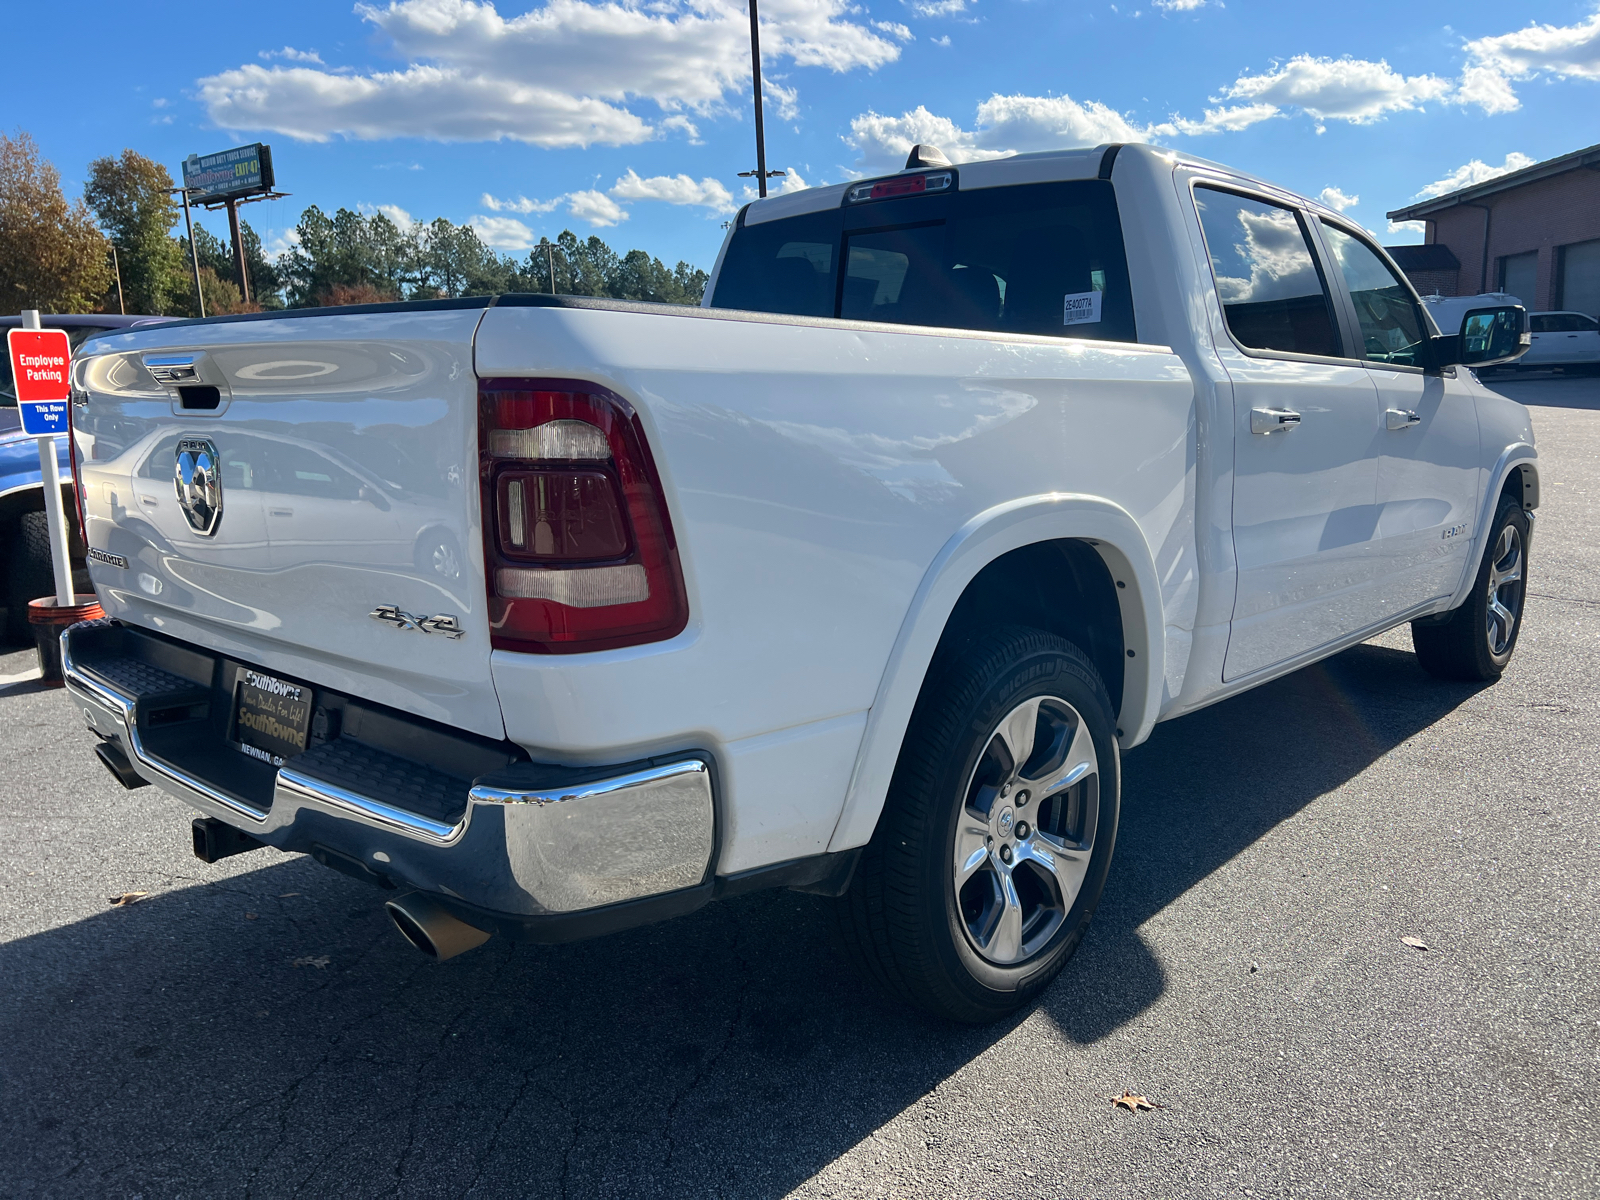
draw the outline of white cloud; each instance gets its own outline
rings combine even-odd
[[[686,135],[691,144],[698,145],[702,144],[698,127],[685,116],[681,114],[676,114],[663,119],[658,126],[662,131],[671,130],[680,130]]]
[[[1390,218],[1387,225],[1387,234],[1392,235],[1426,235],[1426,222],[1418,220],[1397,221]]]
[[[687,174],[641,178],[632,168],[608,191],[611,197],[627,201],[649,200],[662,201],[676,205],[702,206],[719,213],[735,211],[735,206],[729,189],[714,178],[706,177],[697,182]]]
[[[928,17],[951,16],[964,12],[967,8],[967,0],[902,0],[917,16]]]
[[[786,171],[785,175],[769,182],[768,197],[787,194],[804,190],[810,186],[797,171],[791,168]],[[746,184],[743,189],[743,201],[748,202],[759,198],[759,191],[754,185]]]
[[[1543,72],[1559,77],[1600,79],[1600,11],[1570,26],[1535,24],[1511,33],[1469,41],[1465,46],[1472,62],[1464,72],[1458,98],[1464,103],[1477,104],[1490,114],[1511,111],[1521,107],[1511,81],[1530,79]]]
[[[366,203],[357,203],[357,211],[369,217],[379,214],[384,215],[403,232],[413,227],[417,223],[408,211],[395,204],[374,205]]]
[[[566,198],[571,215],[596,227],[613,226],[629,218],[628,212],[604,193],[596,190],[586,190],[570,193]]]
[[[860,164],[869,171],[901,168],[913,144],[930,143],[939,147],[955,162],[981,161],[1019,152],[1099,144],[1105,142],[1140,142],[1164,130],[1160,127],[1137,128],[1114,110],[1096,101],[1078,102],[1066,96],[1044,97],[994,95],[978,106],[976,127],[969,131],[921,106],[896,118],[871,112],[853,118],[846,142],[860,154]]]
[[[1192,11],[1205,5],[1206,0],[1154,0],[1155,5],[1162,9],[1170,11]]]
[[[571,216],[595,226],[612,226],[628,219],[628,213],[604,193],[596,190],[586,190],[563,194],[549,200],[532,200],[523,195],[513,199],[496,197],[488,192],[481,195],[480,204],[494,213],[506,212],[522,214],[549,214],[564,206]],[[513,219],[474,217],[474,224],[501,221],[505,222],[495,227],[508,231],[508,236],[514,234],[513,226],[523,225]]]
[[[546,0],[542,6],[507,20],[489,0],[392,0],[386,7],[359,3],[357,14],[386,35],[408,64],[401,70],[366,73],[248,64],[199,80],[199,92],[213,122],[226,128],[272,130],[298,139],[419,137],[449,141],[513,139],[548,148],[637,143],[659,135],[661,128],[628,106],[648,100],[669,120],[685,109],[698,113],[723,112],[725,96],[746,86],[749,78],[748,22],[740,0],[656,0],[647,4],[601,0]],[[769,0],[763,9],[763,51],[767,60],[841,71],[875,68],[900,56],[900,46],[854,19],[850,0]]]
[[[1260,122],[1280,115],[1280,109],[1274,104],[1261,103],[1255,104],[1223,107],[1205,110],[1203,119],[1199,121],[1183,118],[1175,115],[1167,125],[1153,127],[1154,132],[1170,131],[1190,135],[1202,135],[1221,132],[1236,132]]]
[[[948,47],[952,44],[949,35],[943,35],[937,38],[931,39],[933,44],[943,47]]]
[[[485,245],[498,250],[511,251],[529,250],[537,243],[529,226],[514,218],[504,217],[493,217],[477,215],[468,222]]]
[[[515,200],[497,198],[491,194],[485,193],[481,196],[480,204],[494,212],[545,213],[553,211],[561,202],[564,196],[548,201],[535,201],[519,195]]]
[[[281,255],[298,246],[300,242],[299,232],[293,228],[289,228],[270,233],[263,247],[263,252],[266,258],[270,261],[276,262]]]
[[[1501,166],[1493,166],[1478,160],[1472,160],[1442,178],[1431,183],[1416,193],[1414,200],[1429,199],[1462,189],[1534,165],[1537,160],[1518,152],[1510,152]]]
[[[1317,198],[1328,207],[1341,212],[1360,203],[1359,195],[1347,195],[1340,189],[1334,186],[1324,187]]]
[[[287,46],[278,50],[266,51],[260,51],[257,56],[264,60],[281,59],[287,61],[323,65],[323,61],[316,51],[303,51]]]
[[[902,41],[907,42],[914,40],[914,36],[908,27],[901,23],[882,21],[873,21],[872,26]]]
[[[764,103],[774,108],[781,119],[788,121],[795,121],[799,115],[797,90],[780,85],[776,80],[764,77],[762,83]]]
[[[1392,112],[1419,108],[1423,103],[1449,95],[1453,86],[1448,80],[1432,75],[1405,76],[1389,67],[1387,62],[1346,58],[1336,59],[1299,55],[1261,75],[1242,74],[1220,97],[1225,100],[1242,100],[1251,105],[1299,109],[1319,119],[1341,119],[1357,124],[1371,123]]]

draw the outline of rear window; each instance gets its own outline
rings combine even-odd
[[[715,307],[926,326],[1126,341],[1137,340],[1115,193],[1108,182],[1085,181],[1004,187],[865,203],[737,229],[727,250],[712,301]]]

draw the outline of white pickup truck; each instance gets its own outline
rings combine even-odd
[[[107,616],[63,635],[66,684],[108,768],[129,787],[151,782],[197,809],[195,851],[208,860],[265,845],[301,853],[390,890],[394,921],[420,949],[444,959],[497,934],[557,942],[660,919],[751,888],[790,887],[837,896],[843,933],[873,976],[902,999],[959,1021],[992,1020],[1033,998],[1072,955],[1101,896],[1119,820],[1120,757],[1154,727],[1409,621],[1421,663],[1439,677],[1493,680],[1516,647],[1539,476],[1528,412],[1480,386],[1467,366],[1512,361],[1528,341],[1521,307],[1490,306],[1441,337],[1404,279],[1362,229],[1314,202],[1214,164],[1148,146],[1114,145],[954,166],[923,146],[899,174],[767,199],[738,214],[702,308],[527,295],[226,317],[95,339],[75,368],[77,455],[92,575]]]

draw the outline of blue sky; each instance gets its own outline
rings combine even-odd
[[[7,131],[28,130],[75,191],[91,158],[131,147],[177,170],[184,157],[259,139],[272,143],[282,201],[250,206],[245,215],[277,249],[305,205],[359,207],[474,223],[488,242],[511,252],[565,227],[709,268],[754,160],[745,0],[407,0],[369,5],[320,2],[109,4],[84,0],[65,9],[33,4],[11,12],[0,108]],[[1600,140],[1600,2],[1450,3],[1346,2],[1337,6],[1209,0],[1071,3],[1041,0],[762,0],[768,163],[810,186],[898,168],[911,141],[934,141],[956,160],[1113,140],[1149,140],[1192,151],[1332,201],[1391,244],[1421,239],[1415,230],[1389,230],[1384,210]],[[67,46],[66,70],[51,69],[55,44]]]

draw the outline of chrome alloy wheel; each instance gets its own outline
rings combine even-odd
[[[1491,558],[1488,581],[1486,632],[1490,654],[1498,659],[1509,652],[1522,605],[1524,565],[1523,544],[1520,530],[1509,522],[1502,528]]]
[[[1057,697],[1041,696],[1024,701],[998,722],[966,785],[962,810],[957,817],[952,858],[955,898],[961,924],[978,955],[993,963],[1008,966],[1024,961],[1046,946],[1062,924],[1078,896],[1093,853],[1099,806],[1099,764],[1088,725],[1072,705]]]

